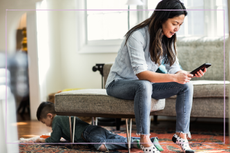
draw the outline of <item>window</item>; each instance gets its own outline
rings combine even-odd
[[[92,0],[87,0],[87,29],[88,29],[87,33],[87,37],[88,41],[97,40],[105,40],[118,39],[122,39],[125,34],[128,30],[128,15],[127,11],[128,7],[125,0],[96,0],[98,1]],[[130,11],[130,22],[131,26],[136,25],[137,23],[137,12],[135,11]],[[130,9],[136,9],[136,6],[130,6]]]
[[[124,36],[128,30],[128,5],[126,5],[127,0],[86,0],[84,4],[77,0],[77,5],[80,9],[82,6],[88,11],[85,11],[85,20],[80,20],[83,14],[79,11],[79,23],[83,23],[79,27],[79,33],[82,37],[80,44],[82,44],[80,49],[80,53],[116,53],[119,49]],[[134,26],[140,22],[146,17],[143,15],[143,11],[137,11],[137,8],[142,9],[142,6],[138,6],[130,5],[130,18],[129,22],[130,24],[130,28]],[[83,33],[82,29],[86,30]]]
[[[228,7],[226,6],[228,6],[227,2],[228,4],[227,0],[216,0],[216,7],[217,9],[221,9],[225,11],[223,12],[224,11],[217,11],[217,15],[216,13],[217,19],[216,21],[217,25],[217,33],[218,35],[223,34],[223,33],[225,29],[225,34],[228,34],[229,31],[228,26]],[[223,14],[224,13],[225,17],[224,19]],[[225,28],[224,30],[224,25],[222,24],[225,24]]]

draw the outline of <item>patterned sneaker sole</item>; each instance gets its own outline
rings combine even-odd
[[[150,147],[145,147],[141,145],[141,147],[144,152],[145,153],[160,153],[159,149],[158,151],[157,148],[153,145]]]

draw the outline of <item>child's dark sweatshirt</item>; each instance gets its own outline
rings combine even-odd
[[[50,137],[46,139],[45,140],[46,143],[51,143],[60,142],[60,138],[62,137],[67,140],[70,141],[70,132],[69,121],[69,117],[67,116],[60,116],[56,115],[53,120],[52,123],[52,130],[51,137]],[[76,117],[75,131],[75,135],[74,140],[76,142],[84,142],[84,141],[81,136],[82,132],[87,128],[85,127],[89,126],[89,124],[83,121]],[[71,117],[72,127],[73,130],[73,117]]]

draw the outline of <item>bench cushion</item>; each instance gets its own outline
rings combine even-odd
[[[220,97],[220,98],[224,97],[224,89],[225,91],[225,96],[229,97],[228,96],[229,91],[228,85],[229,87],[229,81],[222,81],[206,80],[195,80],[197,81],[192,81],[192,82],[194,86],[194,98],[209,98],[214,97],[212,98]]]
[[[197,80],[195,81],[190,81],[192,82],[194,87],[194,91],[193,98],[223,98],[225,96],[227,98],[229,95],[229,86],[230,82],[228,81],[222,81],[204,80]],[[176,96],[173,96],[169,98],[176,98]],[[225,92],[225,95],[224,94]]]
[[[55,110],[57,114],[64,115],[68,114],[69,115],[87,116],[104,117],[123,117],[134,116],[134,104],[133,100],[125,100],[112,97],[107,95],[106,90],[104,89],[84,89],[80,90],[76,90],[63,92],[55,95]],[[152,99],[151,110],[151,112],[162,110],[164,109],[165,105],[165,99],[162,99],[158,100]]]

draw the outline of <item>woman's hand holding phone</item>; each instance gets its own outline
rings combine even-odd
[[[197,72],[194,77],[202,77],[205,73],[207,70],[207,68],[205,68],[202,70],[197,71]]]
[[[203,64],[194,70],[190,72],[190,73],[194,75],[194,77],[202,77],[207,70],[207,68],[211,66],[211,63],[205,63]]]
[[[184,84],[190,81],[193,76],[194,75],[189,73],[189,72],[183,70],[179,71],[176,73],[177,77],[176,76],[177,80],[176,82],[182,84]]]

